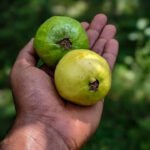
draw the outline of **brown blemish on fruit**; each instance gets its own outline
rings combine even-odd
[[[92,82],[89,82],[89,89],[92,91],[96,92],[99,86],[99,82],[96,78],[96,80]]]
[[[64,38],[64,39],[57,42],[57,44],[58,44],[67,50],[69,50],[71,48],[72,44],[72,42],[68,39],[70,38]]]

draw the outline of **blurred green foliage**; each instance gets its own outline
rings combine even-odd
[[[127,150],[125,149],[134,150],[150,150],[150,93],[150,17],[150,12],[149,14],[150,4],[149,0],[92,0],[62,0],[64,1],[56,0],[21,0],[23,1],[15,0],[1,0],[0,9],[0,62],[0,138],[1,140],[10,128],[15,116],[15,112],[10,89],[8,76],[12,66],[19,51],[26,43],[30,38],[34,36],[37,29],[40,24],[49,17],[55,15],[65,15],[73,17],[81,21],[89,21],[99,12],[104,13],[109,17],[109,23],[115,24],[118,30],[117,38],[120,44],[120,50],[117,62],[117,64],[113,73],[112,88],[105,102],[104,111],[100,126],[93,136],[83,148],[85,150]]]

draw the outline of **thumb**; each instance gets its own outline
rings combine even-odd
[[[17,60],[16,58],[16,62],[22,62],[23,65],[27,67],[28,66],[35,66],[35,65],[37,61],[37,56],[35,50],[33,46],[33,41],[35,40],[32,38],[25,46],[20,52],[18,55]]]

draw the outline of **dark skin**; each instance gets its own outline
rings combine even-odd
[[[37,62],[37,57],[35,51],[33,47],[33,38],[20,52],[12,69],[10,76],[11,83],[13,95],[17,113],[16,119],[13,126],[11,130],[4,140],[1,143],[1,149],[4,150],[31,150],[29,149],[36,150],[63,150],[67,149],[74,150],[80,149],[81,147],[95,131],[99,124],[101,118],[103,106],[103,100],[92,106],[84,107],[73,104],[65,101],[61,99],[56,90],[54,86],[52,73],[48,67],[44,66],[40,69],[35,66]],[[112,71],[114,66],[116,59],[118,51],[118,42],[114,38],[116,31],[116,29],[114,25],[107,24],[107,17],[102,14],[97,14],[93,19],[91,23],[83,22],[82,24],[86,31],[89,38],[90,44],[90,48],[106,59]]]

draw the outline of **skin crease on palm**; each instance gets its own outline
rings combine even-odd
[[[41,150],[39,149],[49,150],[51,145],[50,144],[52,139],[51,134],[51,130],[58,136],[59,140],[66,144],[69,149],[79,149],[95,131],[99,124],[101,118],[103,106],[103,101],[100,101],[96,104],[92,106],[84,107],[72,104],[61,99],[56,91],[53,81],[53,77],[50,70],[45,66],[40,69],[34,66],[37,62],[37,57],[34,50],[33,45],[33,38],[20,52],[12,69],[10,77],[11,83],[17,115],[14,125],[4,141],[13,138],[17,132],[26,142],[22,142],[24,149],[33,149]],[[97,14],[90,23],[84,22],[83,21],[82,25],[86,31],[89,38],[90,44],[90,49],[91,49],[104,57],[107,61],[112,71],[118,52],[118,42],[114,38],[116,31],[115,26],[107,23],[107,17],[103,14]],[[19,133],[19,130],[22,130],[22,133]],[[14,145],[15,148],[15,142]]]

